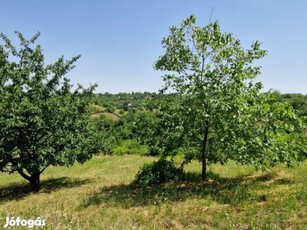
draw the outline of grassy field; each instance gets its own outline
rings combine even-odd
[[[20,176],[0,174],[0,229],[5,223],[5,219],[7,215],[29,219],[34,219],[39,216],[47,221],[47,229],[190,229],[307,229],[306,207],[307,201],[307,161],[290,169],[281,166],[268,172],[256,172],[253,168],[230,163],[226,166],[214,165],[210,167],[210,180],[204,183],[199,180],[200,167],[196,162],[190,165],[187,169],[190,179],[179,183],[170,183],[153,188],[141,189],[130,185],[138,169],[143,163],[152,161],[156,158],[128,155],[107,157],[103,156],[96,156],[90,161],[82,165],[78,164],[70,168],[58,167],[52,167],[46,170],[42,177],[42,189],[40,193],[34,194],[28,194],[24,192],[27,185]]]

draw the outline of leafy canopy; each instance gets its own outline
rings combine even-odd
[[[0,170],[7,172],[17,172],[37,187],[39,183],[39,176],[48,166],[71,165],[76,161],[84,162],[89,159],[94,152],[94,140],[90,138],[92,133],[88,123],[88,108],[95,86],[86,89],[79,85],[74,91],[68,78],[63,76],[74,68],[74,64],[81,56],[73,57],[70,61],[65,61],[63,55],[53,64],[45,65],[43,52],[41,46],[34,44],[40,34],[38,33],[29,40],[25,39],[21,33],[17,32],[20,42],[20,47],[16,49],[6,35],[0,34],[5,44],[0,46],[0,125],[1,129],[0,136]]]
[[[184,20],[179,27],[174,26],[170,28],[169,35],[161,41],[165,52],[155,64],[155,69],[168,72],[163,76],[165,85],[161,92],[173,94],[174,103],[160,101],[159,106],[155,108],[160,117],[160,124],[156,129],[162,129],[163,132],[152,135],[166,155],[183,153],[187,162],[195,158],[202,161],[203,169],[202,176],[205,180],[207,162],[218,162],[225,163],[229,158],[243,164],[252,164],[259,168],[283,162],[288,164],[299,157],[299,152],[307,146],[302,147],[301,140],[293,135],[294,125],[301,125],[292,108],[286,103],[277,102],[273,93],[261,93],[262,86],[261,82],[255,82],[256,78],[260,73],[260,67],[254,66],[255,61],[264,57],[267,52],[261,49],[261,44],[257,41],[253,43],[249,49],[245,49],[241,46],[241,42],[230,33],[222,33],[218,22],[211,23],[204,27],[195,26],[196,18],[192,16]]]

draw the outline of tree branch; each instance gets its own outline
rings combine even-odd
[[[29,181],[31,180],[31,177],[24,173],[23,170],[18,167],[17,168],[17,172],[25,179]]]
[[[44,168],[40,170],[40,174],[44,172],[46,168],[48,168],[51,164],[52,163],[48,163]]]

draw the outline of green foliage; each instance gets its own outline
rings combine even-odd
[[[144,155],[148,155],[148,150],[147,146],[139,144],[140,143],[133,139],[128,139],[130,140],[122,140],[119,146],[115,147],[113,151],[113,154],[117,155],[130,154]]]
[[[20,42],[20,49],[14,47],[11,42],[5,35],[1,34],[4,44],[0,46],[0,125],[1,129],[0,136],[0,170],[11,173],[17,172],[31,183],[35,190],[39,190],[39,176],[48,166],[71,165],[76,161],[83,163],[90,158],[96,149],[95,140],[92,136],[93,132],[89,124],[88,113],[93,91],[95,86],[86,89],[79,85],[72,93],[72,86],[69,81],[64,75],[72,69],[80,56],[75,57],[68,61],[61,57],[53,64],[45,65],[42,49],[39,45],[32,47],[39,36],[39,33],[29,40],[25,39],[21,33],[17,32]]]
[[[307,95],[297,94],[284,94],[283,96],[286,101],[291,104],[291,105],[297,112],[299,116],[307,116]]]
[[[105,154],[112,154],[115,147],[116,146],[117,146],[119,141],[117,140],[116,131],[116,122],[109,118],[105,115],[101,113],[98,117],[94,118],[92,118],[90,122],[93,130],[96,141],[97,152],[101,152]]]
[[[100,151],[105,154],[114,154],[116,155],[131,154],[148,155],[148,151],[147,146],[143,145],[136,140],[134,132],[135,114],[133,111],[130,111],[125,114],[118,120],[113,120],[108,117],[102,113],[98,116],[93,118],[91,122],[94,130],[97,137],[98,142],[96,143]]]
[[[114,113],[117,109],[121,113],[125,113],[129,111],[134,109],[139,111],[143,109],[145,100],[153,95],[155,95],[155,93],[146,92],[140,93],[142,92],[133,92],[131,93],[125,93],[109,94],[111,93],[97,94],[97,95],[94,102],[96,104],[105,107],[109,112]]]
[[[266,55],[266,51],[261,49],[261,44],[257,41],[253,43],[249,49],[245,49],[241,46],[241,42],[230,33],[222,33],[218,22],[211,23],[203,28],[195,25],[196,20],[193,15],[183,21],[180,27],[171,26],[169,36],[162,40],[163,47],[166,51],[164,55],[160,56],[155,65],[155,69],[168,72],[163,77],[165,85],[161,93],[172,92],[174,103],[160,101],[155,108],[159,118],[158,124],[156,129],[159,136],[152,135],[164,153],[172,155],[183,152],[188,163],[191,159],[199,159],[202,163],[203,169],[202,178],[206,179],[206,163],[219,162],[223,164],[231,159],[244,164],[251,164],[259,168],[263,168],[267,165],[275,165],[279,163],[289,163],[300,158],[296,147],[301,143],[301,138],[289,139],[280,142],[280,137],[293,132],[298,127],[302,126],[301,120],[297,118],[292,107],[287,103],[277,102],[276,95],[272,93],[261,93],[262,84],[255,79],[260,73],[260,67],[256,67],[252,64]],[[305,151],[307,146],[305,142],[302,147]]]
[[[183,177],[183,170],[182,168],[178,168],[175,166],[173,161],[170,161],[163,158],[159,159],[159,160],[152,163],[146,164],[140,169],[135,178],[135,183],[140,186],[144,187],[148,186],[152,186],[162,184],[166,182],[177,180]]]

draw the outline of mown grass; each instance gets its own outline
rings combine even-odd
[[[123,156],[96,156],[90,161],[82,165],[78,164],[70,168],[60,167],[52,167],[46,170],[42,177],[42,189],[40,193],[26,193],[27,185],[18,175],[8,175],[0,174],[0,227],[4,225],[6,216],[19,216],[25,219],[34,219],[39,216],[47,220],[47,229],[306,229],[307,177],[306,161],[290,169],[281,166],[268,172],[257,172],[251,167],[241,166],[231,162],[225,166],[217,165],[210,166],[209,179],[206,183],[200,181],[200,166],[196,161],[187,167],[187,177],[184,181],[169,183],[151,188],[139,188],[131,184],[137,171],[142,164],[153,161],[155,158],[131,155]]]

